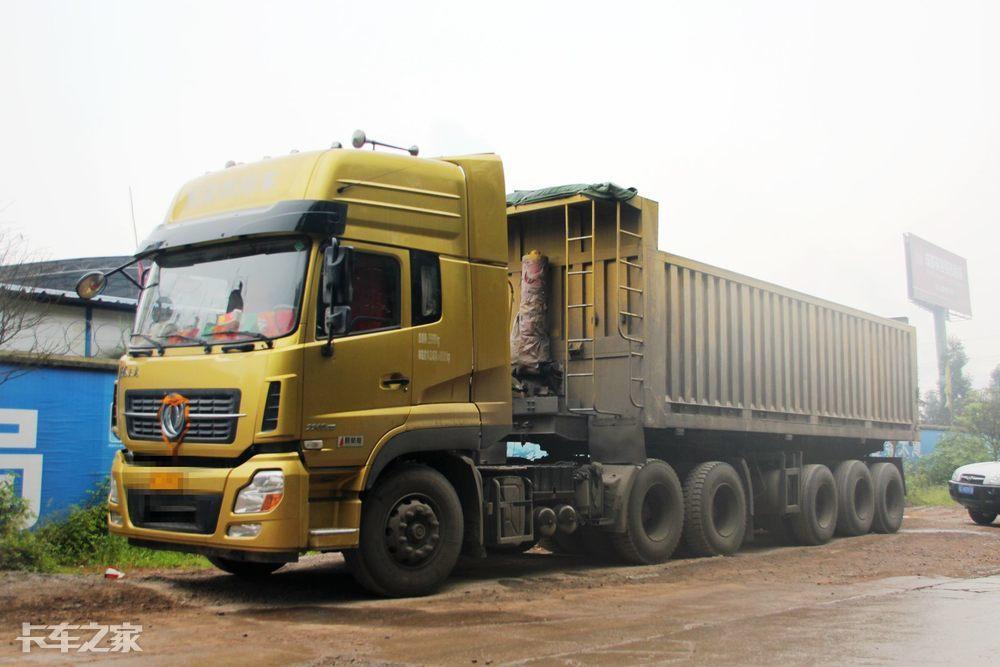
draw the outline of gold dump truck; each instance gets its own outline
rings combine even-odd
[[[120,363],[112,420],[124,446],[113,461],[108,528],[141,546],[204,553],[218,568],[247,578],[269,574],[307,551],[341,552],[358,582],[377,595],[429,594],[444,582],[460,555],[525,550],[543,539],[553,549],[632,563],[668,560],[682,539],[692,555],[733,554],[761,528],[807,546],[824,543],[834,536],[897,531],[903,518],[904,484],[899,459],[872,457],[888,441],[915,440],[916,400],[915,333],[911,327],[658,250],[657,202],[610,184],[578,185],[506,194],[501,160],[492,154],[436,158],[337,148],[232,166],[187,182],[124,273],[142,288],[131,344]],[[104,289],[106,274],[83,275],[77,293],[88,299]]]

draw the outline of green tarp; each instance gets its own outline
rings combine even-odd
[[[517,190],[506,195],[506,202],[508,206],[516,206],[564,198],[576,195],[583,195],[595,199],[615,201],[627,201],[633,198],[637,193],[636,188],[624,188],[609,182],[593,184],[575,184],[558,186],[528,191]]]

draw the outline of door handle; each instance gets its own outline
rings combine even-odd
[[[394,373],[382,377],[380,383],[381,388],[387,390],[396,390],[401,389],[405,392],[407,390],[411,380],[400,373]]]

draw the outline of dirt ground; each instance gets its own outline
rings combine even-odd
[[[462,562],[443,592],[422,599],[384,600],[367,597],[351,580],[339,555],[309,557],[254,585],[211,570],[130,572],[123,581],[106,581],[99,575],[3,575],[0,579],[0,662],[136,660],[173,665],[342,664],[660,664],[677,662],[766,664],[923,663],[993,660],[1000,650],[992,622],[1000,598],[1000,526],[976,527],[958,507],[909,509],[901,533],[836,540],[822,547],[777,547],[763,538],[733,558],[677,559],[657,566],[606,566],[580,558],[553,555],[537,547],[528,554]],[[142,624],[141,654],[88,655],[37,649],[23,655],[18,637],[22,623],[122,623]]]

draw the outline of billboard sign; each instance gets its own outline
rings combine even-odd
[[[972,317],[968,277],[967,263],[965,259],[918,237],[911,234],[904,234],[906,257],[908,293],[910,299],[923,305],[940,307],[957,314]]]

